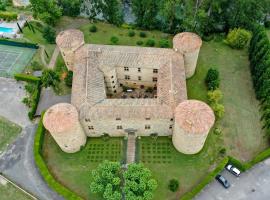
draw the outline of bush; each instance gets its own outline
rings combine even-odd
[[[42,155],[42,151],[44,140],[45,129],[42,122],[43,117],[43,113],[42,115],[37,128],[34,140],[34,157],[35,163],[40,173],[48,185],[54,190],[68,200],[82,200],[82,198],[78,196],[74,193],[56,181],[52,175],[51,175],[49,170],[46,165],[45,161],[43,159]]]
[[[270,28],[270,21],[267,21],[264,23],[266,28]]]
[[[31,63],[32,69],[35,71],[42,70],[43,68],[43,67],[39,62],[35,61]]]
[[[218,70],[211,68],[210,68],[207,73],[206,79],[205,80],[208,90],[214,90],[218,88],[219,88],[220,82],[219,74]]]
[[[237,49],[242,49],[247,46],[248,43],[252,36],[250,32],[244,29],[238,28],[234,28],[236,29],[231,30],[227,36],[226,43],[231,47]]]
[[[112,43],[113,44],[117,44],[119,40],[118,37],[114,36],[112,36],[110,40]]]
[[[143,45],[143,41],[138,41],[135,43],[139,46],[142,46]]]
[[[148,35],[144,32],[140,32],[139,36],[142,38],[146,38],[147,36]]]
[[[181,199],[182,200],[190,200],[194,198],[200,191],[216,177],[216,175],[220,173],[224,168],[228,162],[228,157],[225,157],[216,168],[215,170],[214,170],[210,173],[195,187],[189,192],[183,195]]]
[[[95,25],[91,25],[93,26],[90,26],[89,31],[93,33],[97,32],[97,27]]]
[[[211,105],[211,106],[214,112],[217,119],[221,119],[224,115],[225,111],[225,109],[223,105],[219,103],[214,103],[212,104]]]
[[[171,179],[169,182],[168,189],[169,187],[170,191],[175,192],[178,190],[179,186],[179,181],[175,179]]]
[[[222,101],[223,95],[221,91],[222,90],[216,89],[216,90],[212,90],[208,91],[207,95],[208,99],[208,102],[209,100],[210,104],[214,103],[218,103],[221,99]]]
[[[154,47],[155,45],[155,40],[151,39],[148,39],[146,42],[146,46],[150,47]]]
[[[165,39],[163,39],[159,41],[159,47],[164,48],[169,48],[170,44],[169,46],[169,41]]]
[[[1,11],[0,14],[0,18],[6,21],[13,21],[17,20],[18,16],[17,13],[4,11]]]
[[[56,35],[56,31],[50,26],[45,26],[43,30],[43,37],[45,38],[47,42],[51,44],[55,44]]]
[[[67,76],[65,78],[65,84],[69,87],[73,86],[72,85],[73,77],[73,72],[72,71],[68,71]]]
[[[50,69],[47,69],[42,72],[41,81],[43,87],[48,88],[46,87],[51,87],[51,85],[54,89],[57,86],[60,81],[60,79],[59,74],[54,71]]]
[[[130,37],[134,37],[135,35],[135,31],[131,30],[128,32],[128,36]]]
[[[22,74],[15,74],[14,77],[17,81],[24,81],[29,82],[36,83],[40,81],[40,78],[30,75]]]

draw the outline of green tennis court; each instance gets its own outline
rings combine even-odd
[[[13,75],[17,73],[21,73],[27,65],[28,65],[36,51],[36,49],[22,47],[18,47],[6,45],[0,45],[0,76],[5,77],[13,77]]]

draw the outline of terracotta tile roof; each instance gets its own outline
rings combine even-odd
[[[187,132],[191,134],[204,134],[204,133],[209,131],[209,130],[214,124],[215,120],[215,116],[212,110],[206,103],[196,100],[186,100],[178,105],[175,111],[175,122],[183,129]]]
[[[189,32],[182,32],[184,33],[180,33],[174,36],[173,41],[173,48],[178,50],[179,52],[184,53],[191,52],[196,50],[200,48],[202,44],[202,40],[201,39],[197,34]]]
[[[67,103],[59,103],[49,108],[46,112],[43,118],[43,123],[46,129],[53,133],[62,133],[68,130],[69,130],[78,123],[78,112],[76,108],[72,105]]]
[[[56,41],[57,45],[61,48],[77,48],[83,44],[84,44],[84,36],[82,32],[76,29],[68,29],[70,30],[63,31],[59,33],[56,39]]]

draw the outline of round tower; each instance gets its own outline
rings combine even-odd
[[[175,110],[175,116],[174,129],[172,139],[175,148],[180,152],[187,154],[195,154],[199,152],[203,147],[207,137],[210,130],[214,124],[215,120],[215,116],[212,110],[206,103],[196,100],[186,100],[179,104]]]
[[[82,146],[84,146],[86,142],[86,136],[83,130],[79,121],[77,109],[73,105],[66,103],[60,103],[53,106],[47,110],[43,118],[43,123],[45,127],[50,133],[56,142],[64,152],[69,153],[74,153],[80,150]]]
[[[74,59],[75,51],[80,47],[85,44],[84,38],[84,34],[80,30],[72,29],[68,29],[70,30],[66,30],[59,33],[56,39],[56,43],[62,55],[68,69],[72,71],[73,69],[74,63]]]
[[[198,58],[200,49],[202,44],[202,40],[201,39],[197,34],[189,32],[185,32],[175,35],[175,37],[173,39],[173,47],[176,52],[180,52],[184,57],[184,62],[186,74],[186,78],[189,78],[193,76],[195,72]]]

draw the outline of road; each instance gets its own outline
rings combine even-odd
[[[231,187],[228,189],[223,188],[223,186],[215,180],[205,187],[201,193],[194,199],[197,200],[229,200],[227,199],[234,200],[270,200],[270,159],[268,159],[258,164],[251,169],[244,173],[242,173],[240,177],[236,177],[227,171],[225,170],[220,174],[224,175],[231,184]]]

